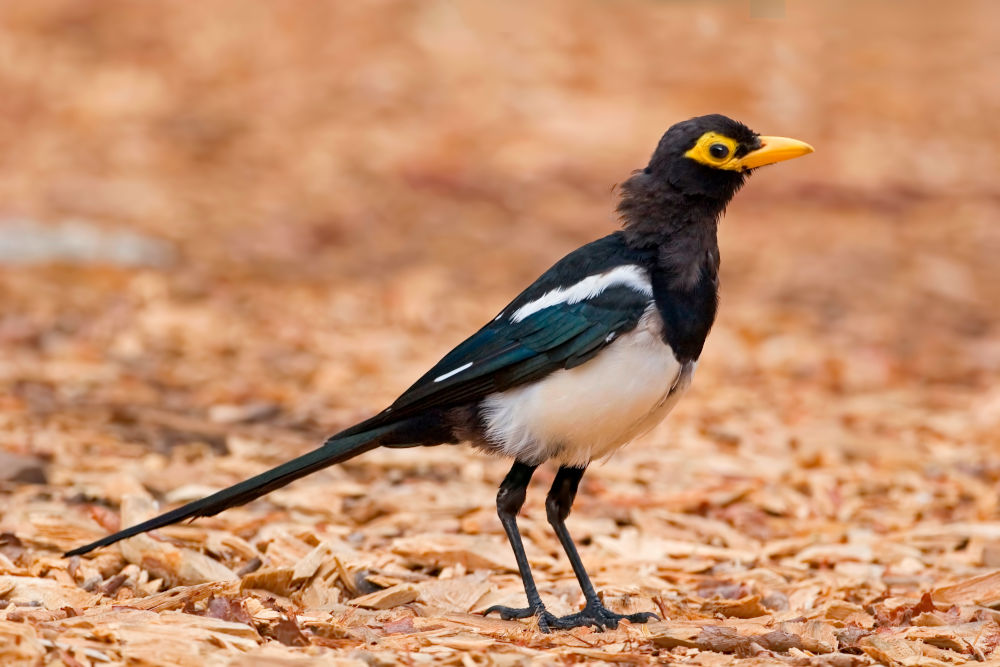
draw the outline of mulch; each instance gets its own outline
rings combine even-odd
[[[35,238],[31,264],[0,254],[0,659],[3,665],[454,665],[641,664],[845,666],[950,665],[997,660],[1000,637],[1000,302],[997,164],[998,127],[989,114],[995,53],[978,52],[999,10],[986,0],[950,9],[949,21],[872,6],[862,19],[815,3],[790,3],[788,23],[749,23],[742,3],[548,3],[526,24],[516,3],[469,6],[327,3],[85,3],[74,0],[0,5],[0,129],[0,229]],[[641,164],[663,126],[709,106],[817,145],[818,152],[793,168],[756,174],[721,224],[723,304],[690,392],[665,424],[586,473],[569,525],[606,604],[617,611],[654,611],[657,623],[541,634],[533,623],[481,615],[492,604],[523,604],[523,591],[492,502],[508,464],[459,447],[374,452],[216,516],[155,531],[79,559],[61,552],[270,468],[382,407],[561,254],[614,228],[612,184]],[[555,471],[543,467],[534,480],[520,523],[542,596],[553,614],[573,613],[583,602],[573,574],[545,520],[544,495]],[[973,55],[943,64],[901,35],[932,35]],[[742,58],[723,73],[705,39],[728,35]],[[692,54],[683,70],[658,67],[665,41]],[[892,132],[875,132],[870,119],[895,113]],[[870,68],[871,58],[897,74],[891,87]],[[962,89],[945,105],[940,81]],[[590,45],[560,35],[602,35]],[[52,242],[71,233],[87,247]],[[774,107],[776,90],[797,100]]]

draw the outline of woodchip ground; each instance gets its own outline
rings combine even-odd
[[[1000,279],[1000,140],[996,4],[813,2],[762,3],[785,18],[751,18],[762,2],[322,3],[12,1],[0,5],[0,663],[7,665],[539,665],[576,663],[730,665],[949,665],[1000,660]],[[492,603],[521,604],[523,592],[492,503],[507,464],[457,446],[374,453],[308,478],[249,505],[70,560],[62,551],[273,466],[383,406],[563,253],[614,228],[612,185],[643,163],[662,131],[675,120],[712,111],[728,113],[760,131],[810,140],[816,155],[755,174],[722,223],[723,304],[690,393],[664,425],[587,473],[569,524],[606,603],[615,610],[652,610],[664,620],[647,625],[541,634],[532,624],[481,616]],[[544,491],[554,471],[542,469],[520,520],[543,597],[554,613],[568,613],[582,604],[579,590],[544,517]]]

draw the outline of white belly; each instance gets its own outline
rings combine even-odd
[[[694,364],[681,365],[660,336],[660,318],[651,307],[635,329],[614,341],[593,359],[573,369],[555,371],[537,383],[493,394],[485,398],[482,405],[487,439],[503,453],[526,463],[536,464],[551,459],[563,465],[584,466],[593,460],[607,456],[660,422],[675,404],[689,384]]]

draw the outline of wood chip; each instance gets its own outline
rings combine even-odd
[[[97,2],[0,0],[0,665],[191,667],[250,665],[509,667],[586,664],[745,667],[867,667],[874,664],[1000,664],[1000,241],[999,2],[578,2]],[[375,415],[570,249],[614,231],[618,187],[643,162],[665,126],[692,108],[729,111],[766,133],[791,133],[816,145],[816,155],[755,173],[721,224],[721,305],[691,389],[665,422],[586,470],[567,525],[596,590],[609,610],[655,612],[663,622],[541,633],[535,618],[504,621],[486,608],[526,605],[525,592],[495,502],[511,461],[462,446],[378,448],[306,476],[251,502],[70,559],[62,553],[311,451],[329,436]],[[555,465],[538,467],[517,520],[539,595],[555,616],[580,611],[585,596],[545,513]]]
[[[349,600],[351,605],[373,609],[388,609],[415,601],[420,593],[419,588],[412,584],[399,584],[376,592]]]
[[[741,618],[753,618],[765,615],[768,611],[761,603],[760,595],[753,595],[734,600],[709,600],[701,603],[701,610],[708,614],[718,614],[723,616]]]
[[[925,657],[919,643],[896,637],[887,637],[879,635],[871,635],[862,639],[858,645],[864,653],[880,663],[889,667],[945,667],[946,663],[933,659]]]
[[[468,570],[486,569],[517,572],[517,566],[509,547],[479,536],[449,535],[421,535],[394,540],[391,547],[393,552],[406,557],[417,563],[439,567],[460,565]]]
[[[444,611],[470,611],[479,608],[479,602],[492,589],[487,577],[484,573],[448,579],[436,579],[418,584],[419,593],[418,600],[423,603],[433,608]]]
[[[0,598],[15,604],[32,604],[39,605],[47,609],[58,609],[64,607],[82,607],[95,602],[95,595],[76,587],[63,584],[52,580],[29,577],[2,575],[0,579]]]
[[[239,590],[239,584],[235,582],[211,582],[202,585],[176,587],[160,593],[141,598],[130,599],[125,606],[133,609],[153,611],[161,611],[179,609],[214,596],[232,596]]]
[[[967,579],[951,585],[936,588],[931,594],[935,603],[946,604],[979,604],[985,606],[994,606],[1000,603],[1000,570]]]
[[[147,570],[155,576],[176,584],[187,585],[237,580],[235,573],[221,563],[199,552],[175,546],[147,534],[141,534],[119,543],[119,550],[126,560]],[[139,496],[127,496],[123,499],[122,512],[122,525],[133,525],[149,518],[156,514],[158,510],[153,502],[147,498]]]
[[[4,620],[0,620],[0,664],[13,666],[42,664],[46,650],[33,625],[20,622],[11,622]]]

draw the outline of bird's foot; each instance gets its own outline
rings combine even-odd
[[[600,631],[617,628],[621,620],[627,620],[631,623],[645,623],[652,621],[659,620],[658,616],[649,612],[641,612],[630,614],[620,614],[612,611],[603,606],[599,601],[587,602],[585,607],[580,612],[557,618],[549,624],[552,629],[566,629],[591,626]]]
[[[536,617],[539,630],[544,633],[549,633],[554,629],[560,629],[558,623],[560,619],[548,611],[543,605],[539,605],[522,608],[516,608],[499,605],[495,605],[487,609],[483,615],[489,615],[490,613],[497,612],[503,620],[509,620]]]
[[[599,602],[588,603],[583,609],[576,613],[561,617],[557,617],[546,610],[544,606],[520,608],[515,608],[498,605],[493,606],[485,611],[484,616],[497,611],[503,620],[507,620],[537,617],[539,630],[546,634],[557,629],[567,629],[592,626],[600,631],[617,628],[621,620],[627,620],[631,623],[644,623],[660,619],[655,614],[648,612],[641,612],[630,614],[620,614],[613,612],[605,607]]]

